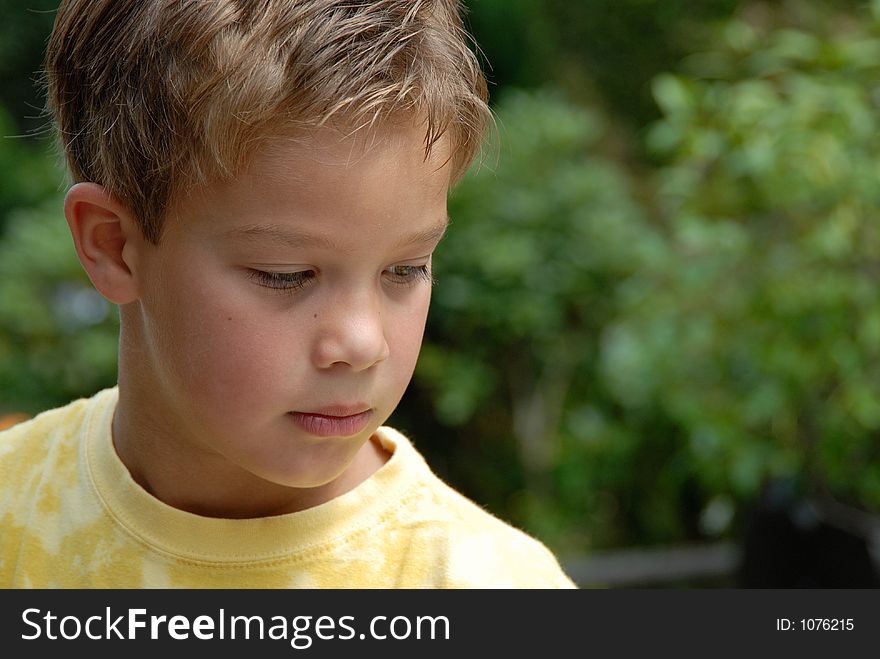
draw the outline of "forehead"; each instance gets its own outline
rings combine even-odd
[[[393,232],[407,234],[400,240],[425,241],[441,232],[446,223],[446,199],[450,182],[447,141],[442,138],[426,156],[424,145],[424,131],[415,126],[393,124],[374,131],[361,131],[350,134],[334,128],[325,128],[265,139],[254,153],[245,171],[233,178],[206,186],[192,192],[174,206],[175,224],[196,230],[203,235],[246,243],[277,242],[330,248],[344,243],[349,234],[363,239]]]
[[[254,177],[261,179],[267,176],[297,177],[305,183],[320,175],[336,174],[340,179],[360,177],[373,169],[382,168],[386,176],[400,170],[409,171],[413,176],[434,178],[449,181],[450,140],[443,136],[430,150],[425,149],[426,130],[423,126],[401,121],[388,121],[374,128],[344,126],[332,126],[304,129],[265,138],[254,152],[240,178],[246,179]],[[443,172],[438,178],[432,175]],[[316,166],[322,169],[316,172]]]

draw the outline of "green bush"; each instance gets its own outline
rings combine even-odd
[[[648,133],[649,144],[660,161],[658,202],[669,223],[666,262],[655,262],[627,283],[621,315],[607,331],[603,371],[616,396],[629,409],[657,409],[680,429],[690,467],[705,491],[730,499],[752,498],[769,477],[793,478],[809,493],[833,496],[868,509],[880,508],[880,447],[875,438],[880,425],[880,301],[877,290],[880,256],[880,159],[880,28],[875,17],[836,16],[814,9],[786,22],[787,14],[758,14],[759,19],[725,24],[713,50],[690,57],[685,74],[658,76],[653,89],[665,117]]]
[[[63,172],[55,165],[56,159],[38,144],[10,138],[0,140],[0,168],[4,173],[0,187],[0,416],[10,412],[32,414],[67,402],[115,382],[117,315],[92,287],[78,262],[62,211]],[[12,125],[0,111],[0,129],[5,135]]]
[[[118,317],[116,311],[94,289],[80,266],[63,216],[61,196],[57,194],[39,206],[14,212],[9,217],[6,233],[0,243],[0,393],[0,413],[21,412],[31,414],[60,405],[116,383]]]

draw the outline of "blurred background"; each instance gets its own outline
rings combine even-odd
[[[481,167],[475,167],[450,198],[451,229],[435,257],[437,285],[423,352],[411,387],[391,422],[412,436],[438,473],[484,507],[544,540],[582,587],[877,587],[880,561],[880,176],[880,1],[606,0],[469,0],[469,22],[487,72],[498,128]],[[117,312],[92,290],[77,261],[62,213],[64,174],[47,133],[37,78],[56,0],[0,0],[0,408],[0,427],[116,383]]]

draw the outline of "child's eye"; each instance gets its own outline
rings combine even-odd
[[[252,269],[248,269],[248,276],[262,286],[268,288],[284,292],[292,292],[303,288],[313,280],[315,275],[314,271],[310,270],[291,272],[271,272]]]
[[[404,285],[411,285],[421,281],[425,281],[429,283],[434,282],[429,266],[427,264],[418,266],[412,265],[397,265],[389,267],[385,271],[386,276],[394,283]]]

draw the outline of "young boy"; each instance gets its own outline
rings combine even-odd
[[[420,346],[431,292],[431,256],[447,227],[446,193],[473,159],[489,117],[482,74],[465,41],[457,0],[67,0],[60,7],[46,57],[49,101],[74,181],[63,207],[79,258],[96,288],[121,309],[118,386],[20,424],[0,435],[0,587],[573,587],[545,546],[485,512],[438,480],[403,434],[384,426],[411,378]]]

